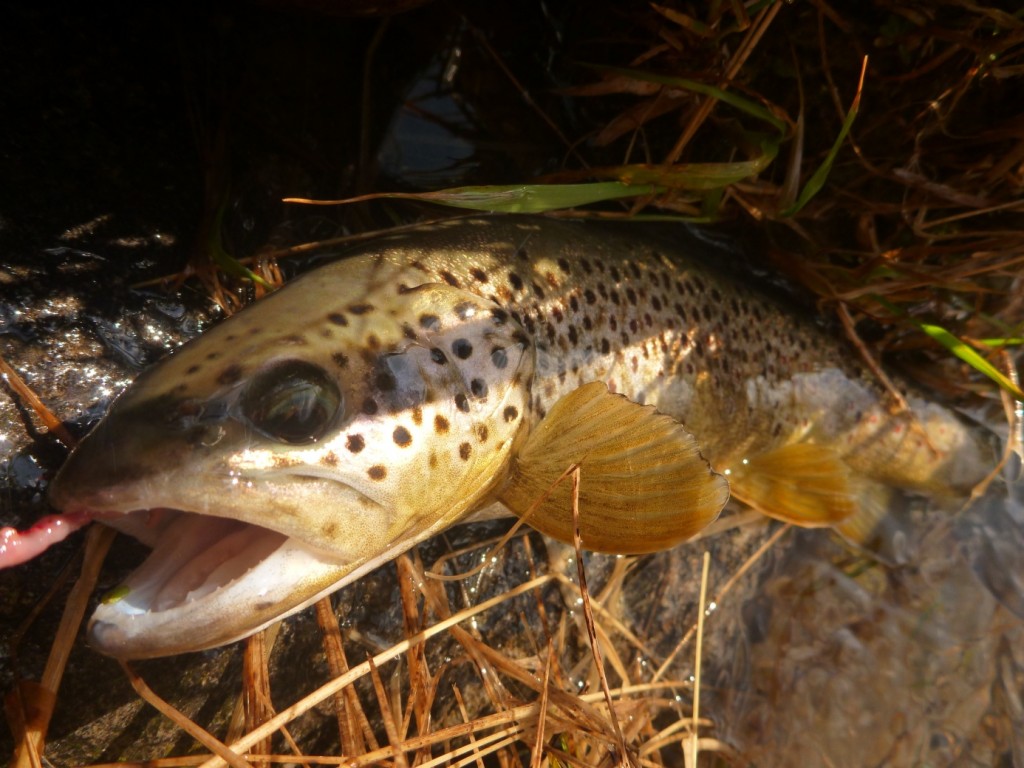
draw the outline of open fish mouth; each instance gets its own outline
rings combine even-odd
[[[351,567],[293,538],[252,523],[179,510],[162,509],[124,513],[98,513],[95,518],[154,547],[149,556],[123,583],[102,598],[88,625],[89,644],[104,654],[122,658],[147,658],[212,647],[243,638],[307,606],[326,593]]]

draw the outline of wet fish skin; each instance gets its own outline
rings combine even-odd
[[[126,656],[157,655],[227,642],[311,601],[497,499],[521,514],[529,502],[508,489],[521,487],[517,458],[558,403],[596,381],[636,403],[655,407],[693,434],[705,458],[732,479],[734,493],[785,519],[826,526],[856,513],[865,483],[948,497],[962,497],[994,463],[987,441],[950,411],[913,397],[913,416],[890,414],[884,392],[844,347],[783,307],[701,265],[695,254],[722,258],[722,251],[682,232],[674,243],[637,234],[635,229],[521,217],[460,220],[388,236],[356,248],[348,258],[312,272],[210,331],[139,377],[61,471],[50,492],[55,505],[68,512],[87,511],[158,545],[160,539],[127,512],[163,507],[262,525],[287,537],[288,556],[303,565],[294,590],[276,584],[238,615],[200,633],[167,608],[159,630],[142,626],[149,621],[147,607],[104,606],[93,621],[93,642],[106,652]],[[706,469],[694,501],[725,498]],[[644,458],[643,421],[638,415],[631,449]],[[644,496],[646,465],[639,462],[631,494]],[[159,531],[200,526],[187,517],[171,520]],[[170,607],[189,593],[176,582],[164,602]],[[215,624],[221,608],[213,603],[205,624]],[[550,507],[566,510],[564,493]]]

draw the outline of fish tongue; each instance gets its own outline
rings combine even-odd
[[[70,534],[89,523],[93,519],[91,514],[83,512],[69,514],[46,516],[25,531],[20,532],[11,527],[0,528],[0,569],[21,564],[37,556],[53,545],[62,541]]]

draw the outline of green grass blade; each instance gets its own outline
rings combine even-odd
[[[274,286],[245,266],[227,252],[223,247],[222,234],[223,219],[227,205],[227,197],[225,193],[224,200],[218,209],[211,227],[207,243],[207,252],[214,264],[226,274],[236,277],[247,279],[270,291],[274,291]]]
[[[477,186],[460,187],[408,196],[445,205],[482,211],[508,213],[534,213],[571,208],[594,203],[657,193],[663,190],[645,181],[637,183],[614,181],[576,184],[536,184]]]
[[[990,379],[1016,399],[1024,402],[1024,392],[1008,377],[996,368],[972,347],[956,336],[940,326],[919,321],[909,316],[898,307],[880,296],[871,295],[875,301],[890,312],[904,318],[918,326],[921,330],[967,364]],[[1024,341],[1024,339],[994,339],[981,342],[986,344],[990,341],[999,342],[999,345]]]
[[[708,96],[729,105],[742,112],[769,123],[783,135],[788,133],[788,124],[760,103],[715,86],[687,79],[627,68],[591,64],[587,64],[588,67],[597,71],[628,77],[637,80],[665,85]]]
[[[777,143],[770,142],[765,145],[762,155],[751,160],[732,162],[687,163],[671,165],[658,165],[636,164],[593,170],[594,174],[612,175],[627,184],[634,185],[644,183],[677,190],[700,191],[720,190],[732,184],[754,177],[771,164],[777,153]]]
[[[804,186],[793,205],[782,211],[782,216],[787,217],[795,215],[822,189],[830,173],[836,157],[846,139],[858,113],[866,63],[865,59],[860,81],[853,102],[850,107],[835,141],[825,159]]]
[[[406,199],[423,201],[454,207],[492,213],[537,213],[570,208],[600,202],[660,193],[665,190],[650,184],[624,184],[618,181],[572,184],[534,184],[467,186],[422,193],[376,193],[340,200],[315,200],[285,197],[285,202],[319,205],[337,205],[379,199]]]
[[[940,326],[918,322],[919,327],[927,334],[963,361],[992,380],[1016,399],[1024,401],[1024,392],[1008,377],[992,365],[974,349],[963,341]]]

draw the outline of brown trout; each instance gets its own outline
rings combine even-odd
[[[164,655],[225,644],[298,610],[450,525],[496,509],[525,515],[567,468],[580,467],[579,527],[584,547],[635,554],[665,548],[690,538],[715,519],[731,493],[764,513],[803,525],[838,526],[855,539],[865,536],[892,488],[951,499],[963,497],[995,464],[986,436],[945,408],[910,395],[912,414],[892,415],[883,391],[855,361],[855,354],[789,310],[701,264],[725,252],[683,228],[670,240],[646,237],[631,225],[602,225],[523,217],[492,217],[424,226],[361,244],[346,258],[312,271],[209,331],[139,376],[67,461],[50,488],[52,503],[67,515],[100,520],[153,546],[153,554],[93,615],[90,642],[102,652],[128,658]],[[555,538],[572,541],[570,482],[562,482],[527,521]]]

